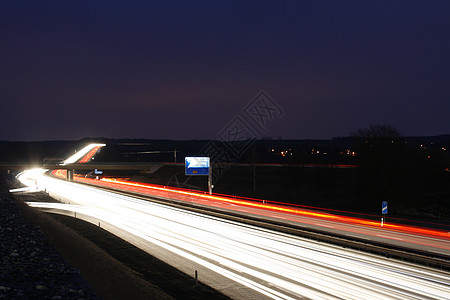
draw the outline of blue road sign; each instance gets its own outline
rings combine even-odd
[[[382,201],[382,214],[387,214],[388,212],[388,201]]]
[[[208,157],[185,157],[185,174],[188,175],[209,175],[210,169],[210,158]]]

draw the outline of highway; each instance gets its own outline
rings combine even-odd
[[[226,212],[238,213],[243,216],[260,218],[307,229],[320,231],[355,239],[381,243],[414,250],[419,250],[434,255],[450,257],[450,233],[446,231],[390,223],[386,223],[381,226],[381,221],[377,221],[307,210],[297,207],[291,207],[280,204],[265,203],[261,200],[229,197],[222,195],[209,195],[193,191],[189,191],[156,185],[109,179],[97,180],[81,177],[75,177],[74,180],[85,183],[151,196],[174,200],[209,208],[213,208]],[[65,177],[60,170],[51,172],[56,176]]]
[[[30,205],[47,209],[73,212],[90,217],[92,222],[102,222],[104,228],[113,228],[127,235],[126,239],[139,241],[140,245],[152,245],[156,255],[186,272],[193,275],[193,270],[199,269],[201,281],[236,299],[300,299],[304,298],[315,299],[450,299],[450,273],[412,264],[313,241],[265,229],[187,211],[92,187],[45,176],[36,172],[21,174],[21,181],[39,190],[47,190],[52,197],[71,204],[49,203],[30,203]],[[423,237],[433,239],[440,240],[423,233]],[[398,231],[402,234],[413,234]]]

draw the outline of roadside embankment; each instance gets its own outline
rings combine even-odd
[[[9,193],[2,179],[0,186],[0,258],[1,262],[0,273],[0,298],[11,299],[100,299],[80,274],[79,270],[67,264],[51,244],[39,226],[32,223],[25,219],[17,204]]]

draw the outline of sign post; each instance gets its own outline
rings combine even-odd
[[[199,175],[208,176],[208,188],[209,194],[212,194],[212,188],[213,188],[210,162],[210,158],[208,157],[185,157],[185,175],[188,176],[195,175]]]
[[[212,177],[211,170],[210,171],[208,175],[208,189],[210,196],[212,193],[213,186],[212,183]],[[209,168],[211,169],[211,167]]]
[[[382,213],[383,217],[385,215],[387,215],[388,211],[388,201],[382,201]],[[383,227],[384,219],[382,216],[381,221],[381,227]]]

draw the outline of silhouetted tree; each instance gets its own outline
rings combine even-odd
[[[353,137],[361,138],[366,140],[369,139],[373,141],[382,141],[386,140],[388,141],[392,141],[392,139],[397,139],[401,137],[399,131],[395,128],[389,125],[370,125],[368,128],[358,129],[353,133],[352,134]]]
[[[360,166],[359,187],[359,195],[370,198],[369,209],[376,210],[381,208],[381,201],[386,200],[390,202],[390,209],[399,212],[403,209],[405,197],[401,193],[402,188],[407,181],[408,169],[407,156],[408,156],[405,144],[398,130],[391,126],[387,125],[371,125],[367,128],[359,129],[352,134],[356,141],[356,149]]]

